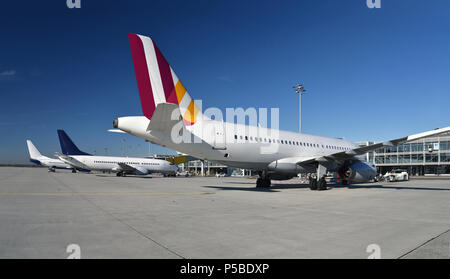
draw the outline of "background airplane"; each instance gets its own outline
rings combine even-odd
[[[310,189],[326,190],[325,174],[329,171],[337,172],[345,185],[350,181],[363,182],[373,180],[377,173],[373,164],[364,161],[360,155],[385,146],[393,146],[405,142],[450,131],[449,127],[362,147],[357,144],[341,139],[278,130],[213,120],[203,115],[151,38],[129,33],[129,39],[142,108],[144,116],[121,117],[114,120],[113,127],[149,141],[202,159],[219,162],[232,167],[251,169],[258,171],[257,187],[269,187],[272,179],[278,180],[289,179],[300,173],[316,173],[310,179]],[[187,140],[180,141],[179,136]]]
[[[55,172],[55,169],[72,169],[72,172],[76,172],[75,171],[74,167],[70,165],[65,163],[59,159],[51,158],[42,155],[39,151],[34,145],[31,140],[27,140],[27,145],[30,157],[30,162],[39,165],[47,166],[49,171],[54,172]]]
[[[115,172],[119,176],[124,176],[127,174],[146,175],[152,173],[160,173],[171,176],[175,176],[178,169],[177,166],[163,159],[157,159],[130,157],[98,156],[89,154],[80,150],[63,130],[58,130],[58,135],[62,153],[56,153],[57,156],[64,162],[74,167],[99,171],[108,171]]]

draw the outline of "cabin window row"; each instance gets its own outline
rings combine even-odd
[[[94,161],[94,163],[112,164],[122,163],[130,165],[160,165],[157,163],[147,163],[131,162],[120,162],[104,161]]]
[[[241,139],[239,140],[252,141],[270,143],[275,143],[291,145],[303,146],[307,147],[324,148],[338,150],[350,150],[350,148],[346,147],[319,144],[309,143],[294,141],[283,140],[266,138],[247,136],[242,136],[234,135],[234,139],[236,140]]]

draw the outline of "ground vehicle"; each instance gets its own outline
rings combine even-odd
[[[188,177],[192,175],[188,172],[186,171],[180,171],[182,172],[178,172],[177,171],[176,176],[183,176]]]
[[[400,169],[396,169],[389,172],[387,173],[383,176],[386,181],[394,182],[395,181],[408,181],[409,179],[409,175],[406,170]]]

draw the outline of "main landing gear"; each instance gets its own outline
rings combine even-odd
[[[311,190],[317,190],[321,191],[323,190],[327,190],[327,184],[325,179],[326,171],[326,167],[322,165],[319,164],[317,168],[317,174],[314,176],[310,176],[309,179],[309,186]]]
[[[116,176],[121,177],[119,176],[125,177],[126,176],[125,172],[118,172],[117,171]]]
[[[270,178],[267,173],[267,171],[263,171],[259,174],[260,176],[256,182],[256,187],[259,188],[269,188],[271,186],[271,182]]]

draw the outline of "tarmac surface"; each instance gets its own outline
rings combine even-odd
[[[186,177],[169,178],[145,176],[117,177],[113,174],[76,174],[63,170],[51,174],[42,168],[25,168],[1,167],[0,172],[0,258],[66,258],[71,255],[70,244],[78,245],[81,258],[365,258],[379,254],[383,258],[450,258],[450,179],[413,179],[409,181],[359,184],[344,186],[329,185],[331,189],[326,191],[313,191],[296,180],[273,182],[272,189],[255,189],[255,179],[228,177]]]

